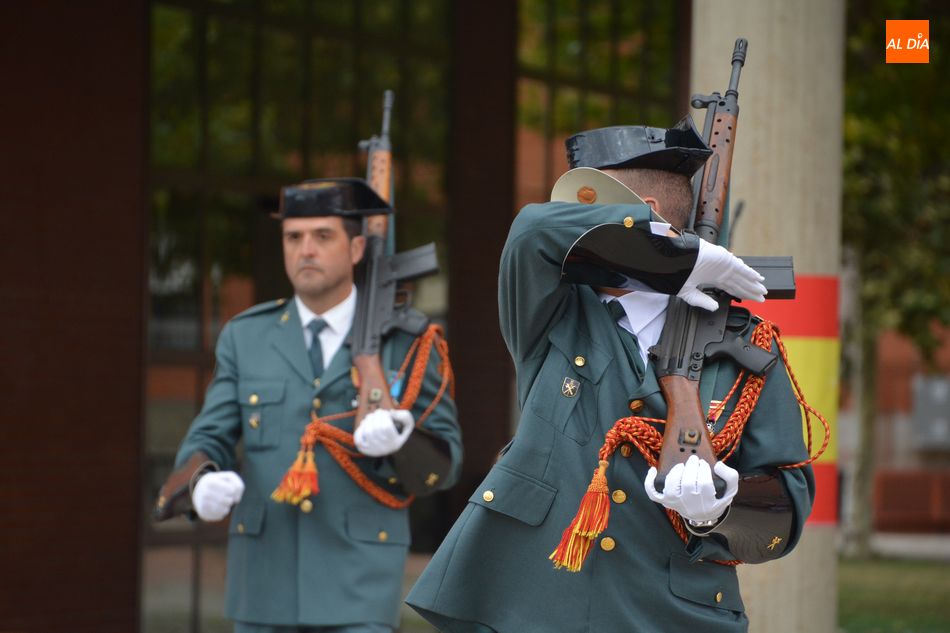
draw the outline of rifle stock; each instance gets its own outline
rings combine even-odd
[[[668,413],[663,442],[659,458],[659,463],[673,465],[684,462],[693,453],[710,464],[715,464],[716,458],[704,423],[705,418],[701,410],[699,394],[699,383],[681,376],[669,375],[658,378],[659,385],[667,403]],[[697,419],[701,421],[700,425],[694,424]],[[669,471],[662,472],[664,477]]]

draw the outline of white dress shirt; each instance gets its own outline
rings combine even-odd
[[[636,336],[644,366],[648,366],[647,353],[649,348],[657,343],[665,323],[666,313],[670,296],[665,294],[643,291],[634,291],[618,297],[605,293],[599,293],[599,298],[605,303],[612,300],[619,301],[627,315],[618,321],[618,325]]]
[[[614,300],[619,301],[627,315],[618,321],[618,325],[636,336],[641,356],[645,367],[648,366],[648,349],[657,343],[665,323],[666,311],[670,297],[669,295],[652,292],[644,284],[632,281],[627,285],[635,290],[619,297],[605,293],[599,293],[599,298],[605,303]],[[669,223],[650,221],[651,232],[656,235],[667,235],[671,228]]]
[[[321,330],[318,337],[321,347],[324,369],[328,367],[333,357],[342,345],[352,325],[355,313],[357,297],[357,291],[354,285],[350,293],[345,300],[331,308],[321,315],[317,315],[306,306],[298,296],[294,297],[303,330],[304,339],[308,350],[313,343],[313,335],[308,326],[314,319],[322,318],[328,325]]]

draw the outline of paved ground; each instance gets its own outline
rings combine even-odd
[[[188,617],[191,596],[189,581],[192,563],[190,548],[157,548],[146,553],[144,564],[143,595],[143,633],[181,633],[189,630]],[[201,590],[201,633],[230,633],[232,627],[221,615],[223,607],[224,549],[206,549],[200,561],[203,579]],[[950,561],[950,534],[877,534],[872,539],[872,550],[882,557]],[[404,605],[400,633],[436,633],[434,629],[412,610]],[[410,555],[403,587],[405,595],[428,562],[428,555]]]
[[[875,553],[883,557],[950,561],[950,534],[877,534],[872,537],[871,546]]]

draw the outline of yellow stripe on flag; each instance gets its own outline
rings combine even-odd
[[[840,344],[837,339],[825,338],[782,336],[787,350],[789,365],[795,376],[808,404],[823,415],[831,427],[831,440],[825,453],[819,458],[818,463],[837,461],[837,423],[839,403],[839,376]],[[812,446],[814,452],[820,448],[824,432],[821,422],[812,415]]]

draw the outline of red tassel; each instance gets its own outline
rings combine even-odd
[[[301,448],[294,463],[285,474],[281,482],[271,495],[272,499],[277,502],[297,505],[304,499],[319,492],[318,474],[312,448]]]
[[[319,493],[319,484],[317,466],[316,468],[314,453],[311,447],[306,453],[304,468],[302,474],[304,491],[303,489],[301,499],[312,494],[315,495]]]
[[[583,563],[591,548],[593,540],[605,530],[608,524],[610,508],[609,490],[605,474],[609,462],[601,460],[594,474],[588,489],[581,502],[577,513],[568,528],[563,532],[561,541],[556,549],[548,558],[554,562],[556,569],[564,568],[573,572],[580,571]]]

